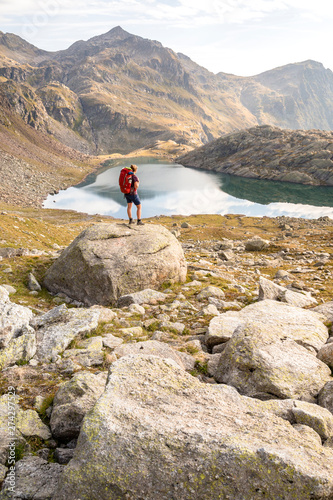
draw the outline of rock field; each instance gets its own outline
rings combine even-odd
[[[333,331],[332,242],[333,222],[325,217],[314,221],[288,218],[257,219],[240,216],[181,216],[146,220],[145,239],[153,238],[154,227],[164,234],[169,228],[186,259],[187,271],[186,282],[164,279],[166,283],[124,293],[113,306],[95,304],[88,307],[75,297],[59,292],[51,296],[43,286],[43,277],[63,249],[52,249],[34,257],[33,270],[30,265],[33,248],[15,249],[9,238],[2,240],[0,268],[0,367],[2,371],[0,405],[0,475],[3,482],[0,498],[52,500],[119,499],[175,500],[256,499],[333,499]],[[15,388],[16,438],[17,459],[15,494],[10,491],[8,421],[8,387]],[[75,227],[72,240],[87,226],[90,236],[111,225],[81,220],[80,228],[67,221],[67,229]]]

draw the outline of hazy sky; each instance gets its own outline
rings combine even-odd
[[[108,31],[118,25],[133,34],[158,41],[177,52],[182,52],[199,64],[215,73],[220,71],[245,76],[253,75],[282,65],[311,59],[321,62],[333,71],[333,0],[127,0],[0,0],[0,30],[17,34],[38,47],[49,51],[65,49],[77,40],[85,40]]]

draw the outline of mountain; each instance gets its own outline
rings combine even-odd
[[[36,63],[44,58],[49,57],[49,53],[47,51],[41,50],[36,47],[15,34],[7,33],[6,34],[0,31],[0,53],[4,56],[13,61],[23,64],[32,62]]]
[[[309,129],[316,128],[324,130],[332,130],[333,120],[333,108],[332,104],[333,90],[333,74],[331,70],[327,69],[320,63],[309,60],[302,63],[291,64],[265,72],[252,79],[256,82],[243,93],[242,101],[257,118],[259,124],[269,123],[273,124],[269,117],[274,116],[276,125],[293,129]]]
[[[92,158],[66,146],[59,141],[55,140],[51,135],[38,130],[24,122],[19,114],[13,110],[11,103],[0,88],[0,201],[14,206],[40,206],[48,194],[68,187],[79,181],[92,170],[94,166]],[[33,114],[29,117],[33,121]],[[20,96],[16,96],[19,102]]]
[[[312,185],[318,185],[333,186],[333,132],[316,130],[305,131],[301,130],[288,130],[266,125],[251,128],[224,136],[177,158],[177,162],[185,166],[205,169],[247,178],[262,179]]]
[[[22,117],[25,123],[52,136],[61,142],[84,153],[97,154],[126,153],[153,144],[157,141],[174,141],[194,148],[226,134],[249,127],[266,124],[294,129],[333,129],[333,74],[319,63],[310,61],[284,66],[253,77],[240,77],[224,73],[213,74],[184,55],[163,47],[161,43],[130,34],[117,26],[104,34],[85,41],[78,41],[65,50],[54,52],[42,51],[15,35],[0,33],[0,89],[7,98],[13,111]]]

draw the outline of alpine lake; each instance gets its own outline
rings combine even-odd
[[[126,201],[119,188],[118,180],[120,169],[133,163],[139,166],[137,174],[140,180],[138,192],[142,203],[142,217],[146,218],[161,215],[224,214],[239,214],[258,217],[266,216],[270,217],[285,216],[313,219],[325,216],[333,218],[333,187],[312,186],[273,181],[243,178],[215,172],[195,169],[158,159],[142,157],[138,158],[124,158],[110,161],[97,171],[86,178],[84,182],[53,195],[49,195],[43,204],[44,208],[68,209],[91,214],[109,215],[116,218],[127,219]],[[137,216],[135,206],[133,206],[133,217]]]

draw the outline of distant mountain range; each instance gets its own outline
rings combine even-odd
[[[0,32],[0,109],[4,104],[27,124],[52,136],[65,145],[85,153],[94,154],[127,153],[160,141],[172,140],[194,148],[228,133],[263,124],[293,129],[312,129],[333,130],[333,73],[321,64],[310,60],[277,68],[253,77],[242,77],[223,73],[213,74],[184,55],[164,47],[158,42],[135,36],[117,26],[105,34],[75,43],[66,50],[51,52],[40,50],[17,36]]]

